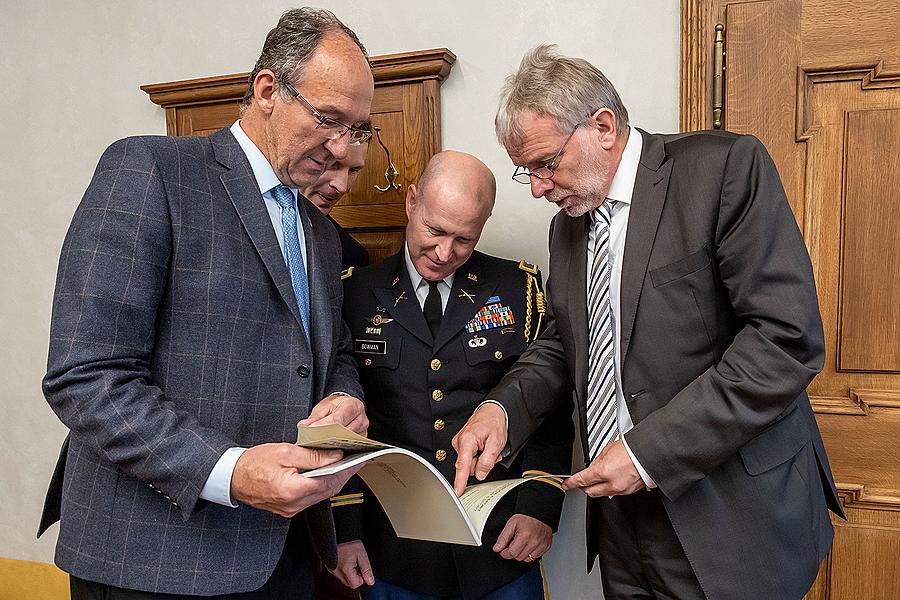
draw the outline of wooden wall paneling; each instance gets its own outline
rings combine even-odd
[[[855,111],[847,114],[846,138],[844,157],[845,173],[843,257],[838,369],[843,370],[900,372],[900,268],[900,158],[900,109]]]

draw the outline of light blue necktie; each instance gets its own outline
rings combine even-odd
[[[614,323],[610,300],[611,266],[609,259],[609,244],[612,200],[607,199],[596,211],[594,224],[589,236],[589,248],[593,256],[588,290],[589,356],[588,390],[586,405],[588,433],[589,460],[593,460],[605,445],[618,438],[618,426],[616,401]]]
[[[310,336],[310,296],[308,279],[299,242],[296,200],[290,189],[280,184],[272,189],[274,198],[281,208],[281,221],[283,230],[284,248],[287,265],[300,313],[305,333],[309,342]]]

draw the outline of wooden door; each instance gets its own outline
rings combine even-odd
[[[777,164],[813,262],[826,338],[826,365],[809,389],[848,520],[835,519],[835,544],[808,599],[900,599],[900,297],[900,0],[759,0],[747,2],[720,0],[682,0],[682,130],[712,128],[715,78],[714,42],[716,24],[724,25],[724,129],[756,135],[765,143]]]

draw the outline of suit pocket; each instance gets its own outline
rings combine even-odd
[[[704,245],[701,249],[667,265],[648,271],[654,288],[658,287],[676,280],[706,268],[710,263],[710,259],[708,245]]]
[[[809,441],[807,429],[801,421],[802,415],[795,405],[790,410],[789,414],[772,425],[739,449],[739,453],[749,475],[756,476],[784,463],[798,454]]]
[[[353,354],[358,364],[361,369],[386,368],[393,370],[399,366],[401,347],[403,339],[399,337],[391,339],[380,339],[376,336],[365,336],[358,338],[353,338]]]
[[[467,363],[473,367],[485,362],[497,363],[516,358],[525,350],[526,344],[518,327],[511,327],[495,328],[490,330],[465,334],[460,337]]]

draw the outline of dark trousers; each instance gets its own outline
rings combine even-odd
[[[281,557],[268,581],[260,589],[248,592],[202,597],[205,600],[311,600],[315,597],[314,582],[314,574],[316,563],[313,551],[309,543],[304,520],[300,518],[292,522]],[[84,580],[70,575],[71,600],[193,600],[201,597],[196,596],[147,592],[120,588],[100,583]]]
[[[640,600],[644,599],[689,600],[706,598],[671,524],[660,497],[658,490],[637,492],[631,495],[588,500],[600,504],[601,519],[599,564],[605,600]]]

